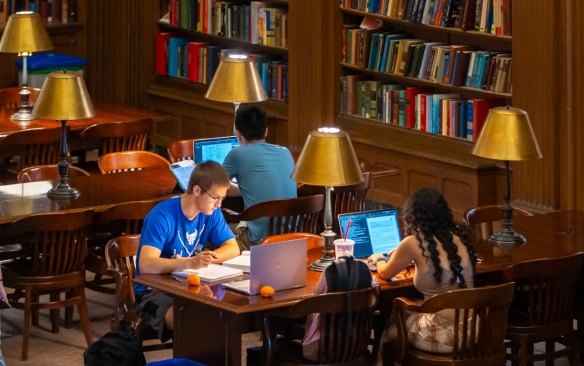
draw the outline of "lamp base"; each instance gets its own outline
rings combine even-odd
[[[76,188],[71,187],[68,183],[61,181],[59,184],[47,192],[47,196],[52,199],[61,200],[66,200],[75,199],[79,197],[80,193]]]
[[[501,231],[497,233],[491,235],[489,239],[489,243],[494,245],[512,247],[517,247],[522,245],[526,243],[526,240],[524,236],[515,232],[512,230],[508,231]]]
[[[11,115],[11,119],[13,120],[20,121],[27,121],[36,120],[37,118],[32,115],[30,110],[25,108],[22,108],[17,112]]]
[[[309,267],[310,270],[322,272],[335,260],[333,247],[333,243],[336,235],[333,231],[327,228],[321,235],[323,237],[324,249],[324,255],[318,260],[312,263]]]

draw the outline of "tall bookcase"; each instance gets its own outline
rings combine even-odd
[[[359,116],[339,113],[335,123],[349,133],[359,157],[378,166],[396,169],[401,174],[387,177],[383,182],[376,182],[375,188],[386,202],[400,206],[411,193],[422,187],[435,187],[443,193],[450,204],[456,217],[461,218],[465,210],[471,207],[497,202],[498,198],[496,190],[491,188],[497,185],[499,170],[494,162],[475,157],[470,152],[474,142],[395,125]],[[345,24],[359,24],[367,17],[382,21],[382,27],[389,31],[397,31],[406,33],[408,38],[434,42],[442,42],[448,45],[467,45],[477,50],[512,52],[512,38],[508,36],[496,36],[486,33],[422,24],[358,10],[346,7],[338,6],[337,11],[338,29],[336,33],[338,38],[337,44],[341,45],[344,41],[342,29]],[[418,78],[399,76],[393,73],[374,71],[366,67],[361,67],[342,62],[340,45],[334,57],[339,60],[337,68],[339,77],[351,74],[364,75],[365,80],[373,80],[406,86],[427,86],[433,88],[433,93],[458,93],[462,99],[489,98],[495,97],[504,99],[506,104],[512,104],[511,94],[494,92],[462,86],[455,86]],[[341,111],[341,91],[335,99],[335,111]]]
[[[473,143],[385,125],[360,118],[340,115],[340,75],[364,72],[341,67],[341,28],[346,14],[340,9],[338,0],[295,0],[288,3],[289,23],[289,103],[264,103],[272,120],[269,135],[271,140],[294,149],[301,148],[309,131],[323,125],[337,125],[349,131],[359,157],[381,167],[396,167],[402,174],[388,176],[375,182],[374,192],[386,202],[401,205],[411,191],[422,185],[434,186],[443,191],[458,213],[473,206],[501,201],[502,197],[502,172],[500,163],[476,158],[470,154]],[[544,158],[534,161],[513,163],[512,198],[515,203],[536,211],[547,212],[559,209],[584,209],[584,193],[579,182],[584,181],[584,130],[581,123],[584,105],[584,76],[579,67],[584,59],[584,26],[578,20],[584,18],[584,5],[582,1],[513,0],[513,39],[482,38],[403,22],[384,21],[396,28],[411,29],[426,38],[449,37],[454,42],[482,42],[484,49],[511,48],[513,56],[513,95],[509,99],[513,106],[527,111]],[[181,90],[181,84],[169,83],[154,76],[154,42],[158,21],[167,10],[168,0],[130,0],[119,2],[96,0],[89,2],[83,1],[89,15],[84,25],[87,29],[86,55],[88,61],[86,79],[93,99],[141,106],[170,112],[177,117],[173,123],[159,127],[161,142],[187,135],[194,136],[223,134],[232,121],[233,106],[204,100],[204,87],[189,91]],[[217,129],[213,128],[215,119],[224,121]],[[463,94],[472,97],[466,89]]]

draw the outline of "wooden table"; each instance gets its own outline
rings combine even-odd
[[[260,296],[248,296],[224,289],[218,284],[199,286],[188,286],[186,281],[179,283],[171,279],[166,275],[140,275],[134,280],[138,283],[161,290],[173,295],[175,303],[174,326],[174,357],[186,357],[203,363],[217,365],[241,365],[241,334],[257,330],[262,312],[275,308],[288,306],[302,299],[313,295],[320,273],[308,270],[307,284],[306,288],[278,292],[271,298],[264,298]],[[511,257],[500,256],[488,243],[478,243],[474,246],[485,261],[476,267],[479,275],[498,271],[514,263],[541,258],[554,257],[584,251],[584,211],[566,211],[515,219],[514,228],[527,238],[527,243],[514,251]],[[389,306],[393,298],[415,293],[411,280],[393,283],[377,280],[381,286],[380,307]],[[321,256],[321,250],[309,250],[307,265]]]
[[[137,119],[150,118],[157,122],[170,120],[172,116],[143,109],[119,105],[99,103],[95,103],[94,106],[96,114],[93,118],[68,121],[67,124],[71,130],[73,139],[77,135],[84,129],[94,124],[116,122],[132,121]],[[10,119],[10,116],[18,110],[4,109],[0,109],[0,138],[8,134],[22,130],[36,128],[60,127],[61,123],[53,120],[39,119],[31,121],[15,121]]]
[[[176,181],[169,169],[155,169],[123,173],[109,174],[101,174],[69,178],[69,184],[80,191],[80,197],[71,201],[60,202],[47,197],[46,193],[57,181],[45,181],[6,185],[0,186],[0,225],[12,222],[18,218],[33,214],[72,209],[93,208],[95,212],[100,212],[111,205],[126,202],[170,197],[179,194],[173,191]]]

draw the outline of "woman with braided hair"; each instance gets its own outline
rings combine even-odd
[[[450,209],[443,196],[435,189],[421,189],[413,194],[407,201],[404,208],[406,228],[405,237],[396,249],[388,254],[389,260],[382,254],[374,254],[367,260],[376,263],[378,275],[383,279],[389,280],[413,262],[415,266],[414,285],[424,296],[424,300],[443,292],[457,289],[474,287],[473,277],[475,272],[476,254],[470,243],[470,238],[463,227],[455,223]],[[452,330],[453,310],[445,310],[434,314],[416,314],[409,317],[407,323],[410,343],[417,348],[428,351],[442,353],[451,353],[454,336]],[[386,340],[394,338],[390,323]]]

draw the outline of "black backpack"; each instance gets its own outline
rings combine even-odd
[[[367,288],[371,286],[372,276],[367,264],[361,261],[355,259],[351,256],[345,256],[339,258],[326,268],[324,274],[326,276],[327,292],[332,292],[349,291],[359,289]]]
[[[146,362],[143,351],[142,351],[138,340],[132,332],[116,330],[108,332],[98,340],[91,344],[84,354],[84,366],[144,366]]]

